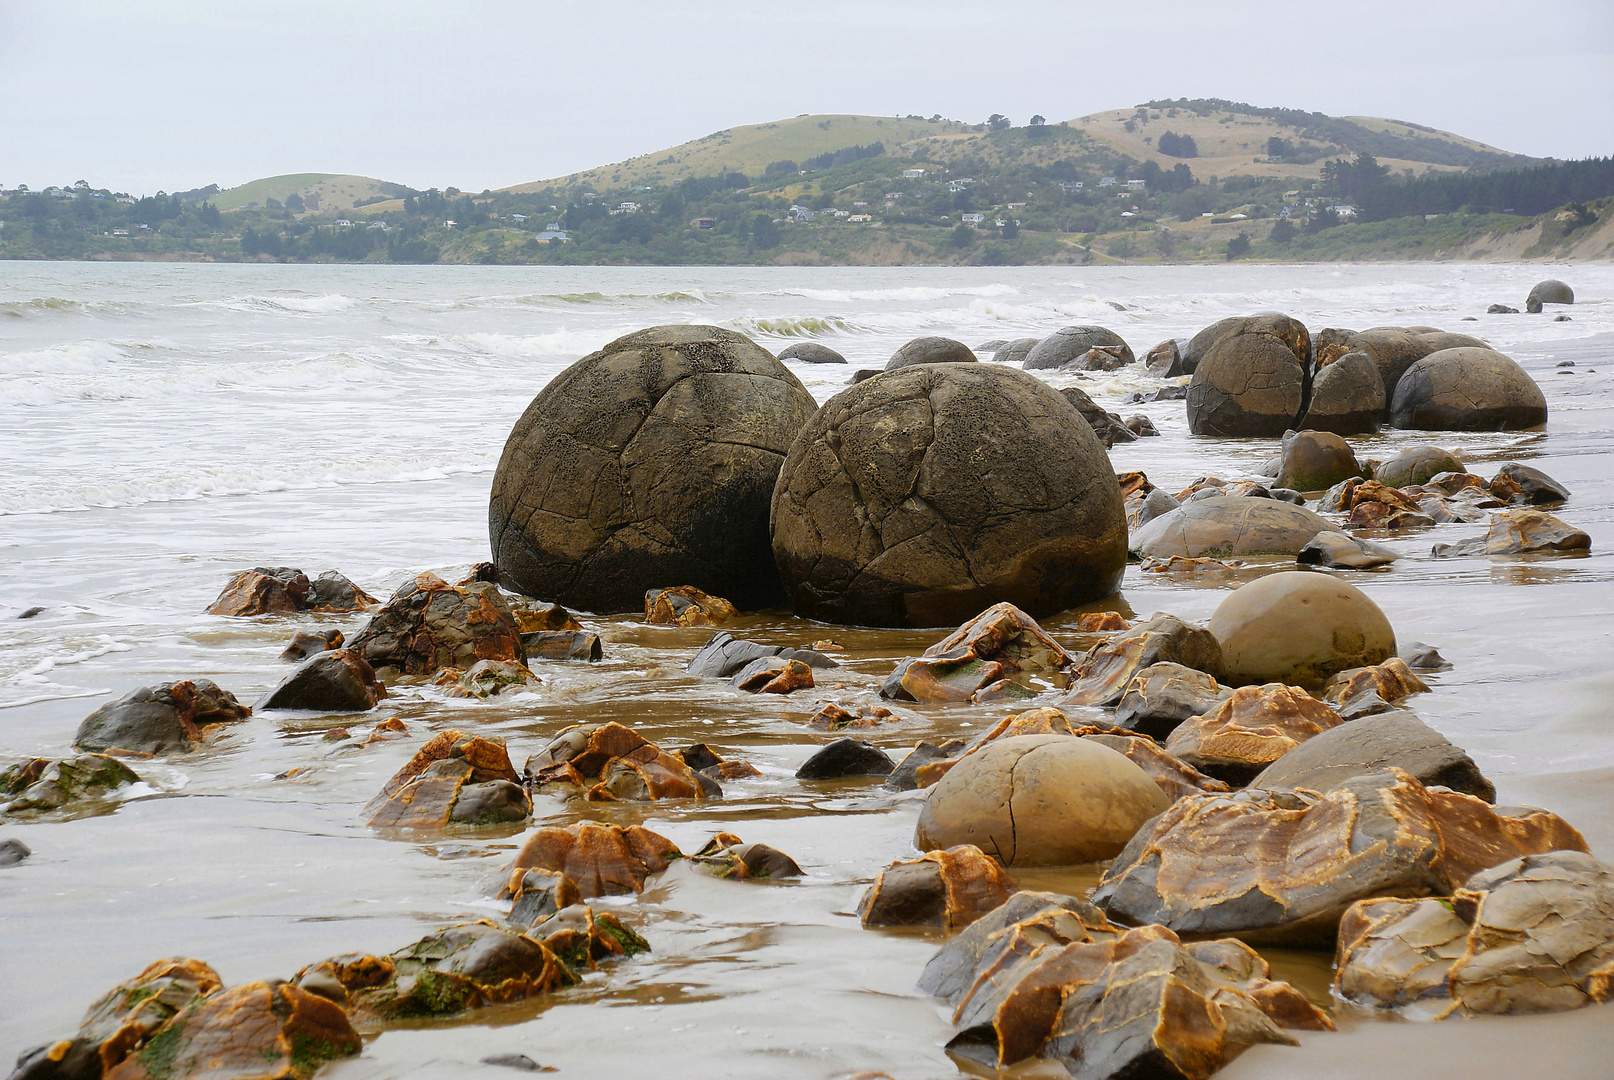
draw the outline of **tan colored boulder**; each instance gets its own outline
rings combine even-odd
[[[1130,547],[1141,556],[1161,558],[1172,556],[1227,558],[1233,556],[1270,555],[1295,555],[1317,534],[1335,527],[1331,522],[1306,508],[1269,498],[1231,497],[1211,497],[1189,503],[1148,522],[1131,538]]]
[[[1215,676],[1220,673],[1223,663],[1221,645],[1210,631],[1167,614],[1157,613],[1106,642],[1096,645],[1076,667],[1071,691],[1058,703],[1062,705],[1114,705],[1120,702],[1135,678],[1146,669],[1161,663],[1174,663]]]
[[[637,894],[643,890],[647,877],[663,870],[682,855],[677,846],[663,836],[638,826],[627,827],[581,822],[567,828],[542,827],[529,836],[518,853],[499,898],[506,898],[514,891],[521,874],[533,868],[561,872],[572,880],[584,900],[600,896]]]
[[[1491,525],[1484,536],[1450,544],[1436,544],[1431,551],[1436,558],[1482,555],[1495,556],[1530,554],[1544,555],[1573,554],[1590,550],[1590,535],[1543,511],[1528,509],[1503,510],[1493,515]]]
[[[1220,604],[1210,620],[1210,630],[1222,647],[1223,679],[1234,686],[1280,681],[1308,688],[1320,687],[1330,675],[1348,669],[1381,663],[1396,653],[1394,632],[1382,611],[1365,593],[1329,575],[1305,571],[1287,571],[1265,576],[1242,586]]]
[[[1167,799],[1144,771],[1117,752],[1091,741],[1058,735],[1005,738],[960,761],[936,786],[921,812],[914,843],[924,851],[972,843],[1008,866],[1070,865],[1108,858],[1119,852],[1142,824],[1167,806]]]
[[[1364,474],[1349,444],[1337,434],[1328,431],[1303,430],[1284,438],[1276,486],[1303,492],[1322,491],[1347,478]]]
[[[899,860],[882,870],[857,907],[863,926],[934,926],[960,929],[1001,905],[1015,890],[1015,883],[998,862],[973,845],[962,845],[928,852],[914,860]]]
[[[1336,711],[1298,687],[1273,683],[1238,688],[1211,712],[1190,718],[1175,729],[1165,743],[1166,750],[1197,770],[1234,785],[1244,785],[1271,764],[1310,737],[1345,722]]]
[[[644,622],[653,625],[702,627],[722,625],[737,614],[736,607],[725,599],[710,595],[694,587],[685,585],[668,588],[653,589],[646,592]]]
[[[1350,719],[1367,713],[1361,705],[1370,694],[1387,707],[1398,705],[1413,694],[1428,692],[1429,688],[1399,657],[1392,657],[1378,665],[1345,670],[1330,677],[1324,684],[1321,698]]]
[[[1494,808],[1474,797],[1423,785],[1405,771],[1392,769],[1343,781],[1325,794],[1250,789],[1229,795],[1205,794],[1181,798],[1134,839],[1105,872],[1092,898],[1111,918],[1131,924],[1158,923],[1184,934],[1233,935],[1254,943],[1314,945],[1332,942],[1342,914],[1356,900],[1382,896],[1449,896],[1475,872],[1522,855],[1564,849],[1585,850],[1585,839],[1558,815],[1534,808]]]
[[[815,685],[812,666],[801,660],[781,657],[771,657],[754,660],[733,677],[732,684],[738,689],[754,693],[787,694],[799,689],[811,688]]]

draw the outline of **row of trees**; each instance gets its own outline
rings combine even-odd
[[[1335,160],[1324,165],[1323,182],[1329,190],[1357,204],[1364,219],[1371,220],[1454,212],[1540,214],[1572,202],[1587,202],[1614,195],[1614,158],[1592,158],[1522,169],[1461,173],[1428,173],[1416,178],[1394,179],[1369,155],[1363,154],[1354,164]]]

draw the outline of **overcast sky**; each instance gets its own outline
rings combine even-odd
[[[1203,0],[1007,2],[832,0],[798,4],[584,0],[422,2],[93,0],[0,0],[0,185],[40,187],[83,180],[140,194],[302,171],[359,173],[409,184],[478,190],[556,176],[665,147],[727,127],[804,113],[935,114],[974,122],[1000,111],[1021,125],[1034,112],[1056,121],[1163,97],[1216,97],[1344,115],[1384,115],[1449,130],[1514,152],[1568,158],[1614,154],[1614,2],[1601,0],[1207,3]]]

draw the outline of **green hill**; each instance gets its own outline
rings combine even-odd
[[[233,210],[255,205],[266,206],[270,198],[282,203],[294,193],[302,197],[310,210],[348,210],[360,203],[379,198],[400,198],[410,190],[406,186],[363,176],[321,173],[302,173],[262,178],[218,193],[212,200],[220,210]]]

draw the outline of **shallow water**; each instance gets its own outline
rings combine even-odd
[[[204,610],[234,571],[262,563],[341,570],[379,596],[425,568],[453,578],[487,555],[485,499],[508,428],[541,385],[579,356],[638,326],[688,320],[740,328],[774,351],[810,335],[871,368],[909,337],[938,332],[967,341],[1038,335],[1072,322],[1104,323],[1141,351],[1227,315],[1278,308],[1318,327],[1429,324],[1486,337],[1538,377],[1553,413],[1546,431],[1449,437],[1400,432],[1353,441],[1365,457],[1424,441],[1461,448],[1476,473],[1515,459],[1545,470],[1574,492],[1559,515],[1593,536],[1590,556],[1547,560],[1428,560],[1428,547],[1482,531],[1452,524],[1382,538],[1407,556],[1388,570],[1349,575],[1384,607],[1401,639],[1433,642],[1453,663],[1411,707],[1473,755],[1507,801],[1527,801],[1565,814],[1604,858],[1614,855],[1614,299],[1614,268],[1522,266],[735,270],[8,264],[0,275],[0,755],[61,755],[89,710],[137,686],[179,677],[208,676],[250,702],[286,673],[276,657],[293,630],[316,624],[356,631],[363,618],[223,620]],[[365,717],[258,714],[190,757],[137,766],[153,787],[105,816],[0,827],[36,851],[0,878],[0,1058],[67,1033],[98,994],[162,955],[200,956],[231,982],[281,976],[338,951],[390,951],[449,921],[497,915],[474,886],[518,844],[522,829],[465,829],[418,836],[372,832],[358,811],[429,731],[455,727],[505,735],[518,763],[566,724],[616,718],[671,746],[697,739],[755,763],[765,776],[728,785],[721,803],[586,807],[538,800],[537,822],[640,821],[691,850],[719,828],[789,851],[809,875],[794,886],[717,882],[675,867],[636,901],[610,901],[655,949],[547,1000],[478,1013],[473,1021],[388,1032],[322,1075],[349,1078],[508,1075],[474,1063],[492,1053],[524,1053],[565,1073],[830,1077],[881,1068],[895,1077],[955,1076],[944,1010],[911,989],[939,934],[862,931],[852,911],[863,886],[892,859],[909,856],[918,803],[861,783],[797,783],[792,771],[825,739],[801,726],[820,700],[869,701],[895,659],[926,647],[939,633],[829,628],[776,613],[743,617],[735,632],[777,643],[839,642],[848,667],[809,692],[766,702],[681,673],[706,631],[647,627],[628,617],[583,620],[608,642],[601,664],[540,664],[537,692],[478,704],[407,686]],[[1414,1026],[1353,1019],[1338,1033],[1250,1051],[1224,1076],[1606,1076],[1611,1049],[1606,1010]],[[1124,372],[1080,382],[1108,409],[1148,414],[1165,436],[1116,447],[1115,469],[1142,468],[1171,491],[1202,475],[1241,476],[1274,452],[1274,441],[1190,439],[1180,401],[1121,407],[1120,395],[1155,383]],[[1249,572],[1198,578],[1148,574],[1130,566],[1114,608],[1203,619]],[[905,706],[901,724],[870,736],[889,750],[978,730],[1006,708]],[[1580,297],[1570,320],[1482,314],[1491,301],[1515,303],[1544,275],[1569,279]],[[413,737],[334,758],[319,734],[345,719],[356,732],[391,715],[406,720]],[[1277,972],[1319,996],[1326,991],[1327,957],[1272,953]],[[851,369],[793,365],[820,403],[843,385]],[[1085,889],[1093,870],[1023,873],[1026,886]],[[1073,645],[1072,616],[1045,623]]]

